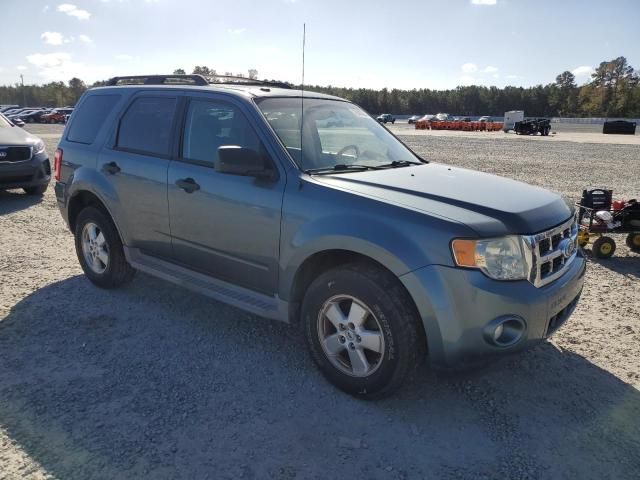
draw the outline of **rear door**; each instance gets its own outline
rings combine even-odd
[[[167,197],[167,174],[175,133],[175,125],[178,97],[175,92],[148,91],[134,95],[121,114],[114,133],[110,148],[103,149],[98,159],[98,169],[107,181],[111,184],[116,195],[119,209],[118,221],[121,227],[126,229],[128,239],[131,247],[138,248],[148,254],[163,257],[170,257],[171,251]]]
[[[267,138],[256,127],[248,110],[242,104],[224,96],[211,95],[206,97],[190,98],[185,108],[182,139],[177,160],[170,164],[168,179],[168,191],[173,249],[176,260],[180,263],[226,281],[267,294],[273,294],[277,288],[281,207],[286,177],[267,149]],[[236,145],[257,150],[278,174],[272,181],[216,172],[214,167],[218,157],[217,148],[226,145]],[[185,182],[189,182],[194,187],[184,189]]]

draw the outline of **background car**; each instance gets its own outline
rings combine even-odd
[[[29,110],[31,110],[30,108],[26,108],[19,107],[15,108],[12,108],[2,112],[6,117],[14,116],[21,112]]]
[[[9,110],[16,109],[14,108],[19,108],[19,105],[1,105],[0,108],[0,113],[3,113]]]
[[[491,121],[491,117],[489,116],[481,116],[478,121],[481,122],[489,122]]]
[[[18,119],[23,120],[24,117],[29,115],[35,110],[29,109],[23,109],[15,112],[12,112],[5,115],[7,119],[13,121]]]
[[[454,117],[447,113],[439,113],[435,115],[435,117],[431,119],[437,121],[450,121],[454,120]]]
[[[22,188],[28,195],[42,195],[47,189],[51,176],[51,167],[43,141],[32,134],[18,128],[4,116],[0,113],[0,190]]]
[[[51,112],[53,110],[43,109],[38,109],[33,111],[26,115],[22,115],[20,118],[27,123],[42,123],[42,116]]]
[[[50,124],[59,123],[66,123],[66,117],[72,113],[73,109],[71,108],[59,108],[51,111],[40,116],[40,121],[43,123],[52,123]]]
[[[395,122],[395,117],[394,117],[390,114],[382,114],[376,118],[378,122],[386,124],[386,123],[391,122],[393,125]]]
[[[419,115],[413,115],[408,119],[408,123],[411,124],[413,124],[419,120],[420,120],[421,116]]]

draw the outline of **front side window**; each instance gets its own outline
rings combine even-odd
[[[170,154],[170,148],[173,120],[176,108],[176,98],[164,97],[138,97],[130,105],[120,122],[117,140],[117,148],[154,155],[166,156]]]
[[[362,109],[353,104],[344,101],[307,98],[302,103],[300,98],[271,98],[267,97],[256,101],[264,116],[301,169],[305,170],[322,169],[353,165],[375,168],[405,162],[411,164],[421,162],[412,152]]]
[[[245,116],[238,108],[225,102],[205,100],[192,100],[188,108],[185,123],[181,158],[214,164],[218,159],[218,148],[224,146],[238,146],[254,150],[263,153],[261,142]]]

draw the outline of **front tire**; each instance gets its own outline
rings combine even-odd
[[[396,278],[381,269],[362,264],[350,264],[327,271],[314,280],[306,292],[302,306],[302,317],[308,346],[314,360],[325,377],[338,388],[352,395],[364,398],[374,398],[387,395],[398,389],[424,358],[426,342],[420,322],[411,299]]]
[[[119,287],[131,281],[136,271],[127,262],[124,253],[122,244],[117,230],[111,219],[104,211],[94,207],[87,207],[78,214],[75,230],[75,243],[77,256],[84,272],[91,282],[102,288],[110,289]]]

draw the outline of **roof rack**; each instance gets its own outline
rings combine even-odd
[[[145,85],[180,84],[206,86],[210,83],[205,78],[200,75],[195,74],[191,75],[182,75],[175,74],[171,75],[148,75],[126,76],[113,77],[106,82],[106,86],[129,85]]]
[[[189,85],[206,86],[212,84],[238,85],[253,86],[261,86],[281,88],[292,88],[289,84],[282,82],[254,79],[246,77],[230,75],[206,75],[192,74],[188,75],[172,74],[170,75],[143,75],[123,76],[113,77],[106,82],[106,86],[133,85]]]
[[[225,84],[238,85],[261,86],[267,86],[290,89],[291,85],[284,82],[264,80],[260,80],[242,76],[232,75],[225,75],[216,74],[212,75],[208,75],[202,76],[212,84]]]

